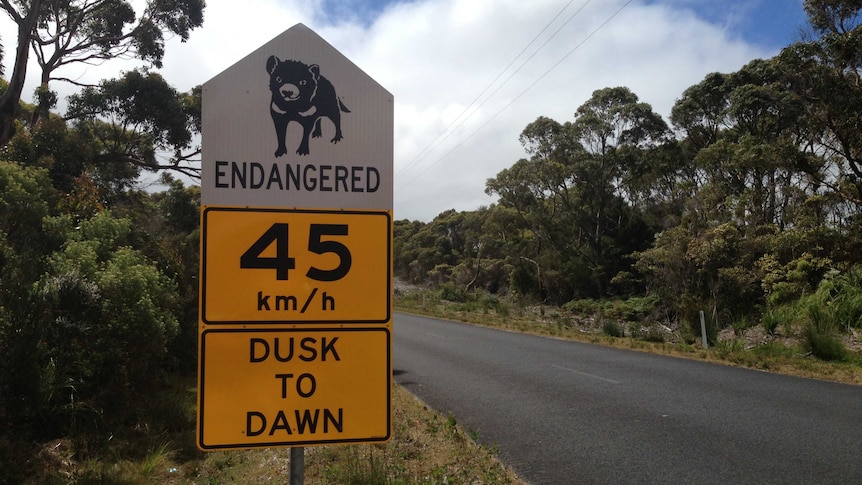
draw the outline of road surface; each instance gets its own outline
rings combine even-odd
[[[396,381],[440,412],[452,415],[460,425],[477,433],[481,442],[498,446],[501,459],[531,484],[626,483],[671,484],[839,484],[862,483],[862,387],[798,378],[726,366],[515,333],[397,313],[393,325],[393,367]]]

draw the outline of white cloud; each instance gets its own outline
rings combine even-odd
[[[494,200],[484,194],[485,181],[525,155],[517,140],[522,128],[539,116],[547,116],[562,122],[571,120],[574,112],[597,88],[627,86],[665,118],[681,92],[713,71],[732,72],[754,58],[775,55],[727,36],[720,26],[713,26],[668,3],[632,3],[600,28],[625,2],[621,0],[591,1],[564,25],[583,1],[575,1],[548,29],[526,55],[532,54],[558,28],[560,32],[494,95],[453,133],[418,160],[420,155],[494,79],[567,2],[559,0],[421,0],[389,5],[374,22],[326,25],[318,2],[307,0],[247,0],[240,9],[237,2],[209,0],[203,29],[192,32],[189,42],[170,41],[161,73],[181,91],[204,82],[300,21],[317,32],[395,96],[395,218],[429,220],[446,209],[473,210]],[[87,75],[114,76],[119,68],[112,62]],[[7,23],[0,26],[3,39],[15,38]],[[32,79],[24,95],[31,93],[36,81]],[[7,54],[13,52],[7,40]],[[511,68],[500,80],[511,75]]]

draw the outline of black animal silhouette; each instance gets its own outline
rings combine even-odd
[[[326,117],[332,121],[335,127],[335,136],[331,139],[331,143],[337,143],[343,139],[341,127],[341,112],[350,112],[337,95],[334,87],[331,82],[320,74],[320,67],[316,64],[308,65],[296,60],[281,60],[272,54],[267,61],[266,67],[270,77],[270,88],[272,95],[270,110],[276,133],[278,144],[275,156],[280,157],[286,153],[285,138],[288,125],[292,120],[301,124],[303,129],[302,139],[296,153],[300,155],[309,155],[309,136],[317,138],[322,136],[321,118]]]

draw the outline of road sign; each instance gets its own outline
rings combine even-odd
[[[394,118],[393,96],[319,36],[299,23],[202,85],[202,205],[392,210]]]
[[[309,28],[299,23],[202,85],[201,257],[198,392],[198,446],[201,450],[386,441],[390,434],[391,352],[393,132],[394,97]]]
[[[343,328],[287,329],[282,328],[250,329],[219,329],[205,330],[201,336],[201,368],[199,394],[199,423],[198,446],[204,450],[274,446],[299,446],[359,442],[387,441],[390,435],[390,331],[386,328],[365,329]]]
[[[390,212],[258,209],[207,207],[202,214],[202,322],[209,324],[309,323],[386,324],[390,319],[391,267],[391,219]]]

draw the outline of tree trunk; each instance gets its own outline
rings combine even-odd
[[[14,16],[18,29],[16,56],[14,67],[7,89],[0,97],[0,146],[5,146],[14,134],[14,125],[23,88],[26,77],[27,63],[29,58],[31,33],[35,27],[41,8],[42,0],[32,0],[26,17]]]

